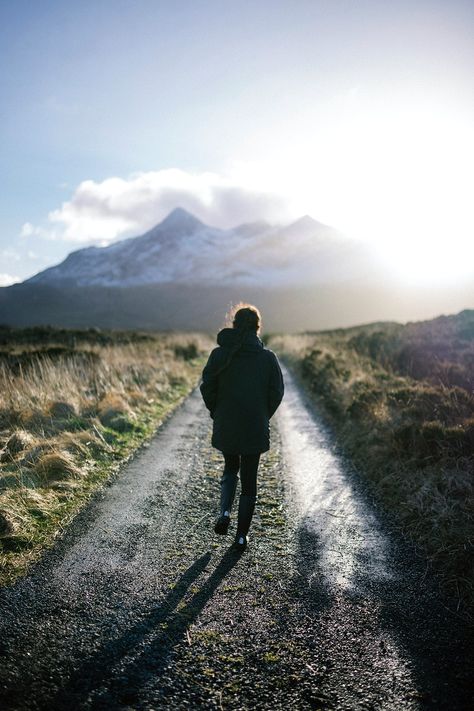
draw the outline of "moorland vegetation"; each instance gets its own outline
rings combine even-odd
[[[294,368],[337,435],[338,441],[362,477],[368,480],[373,493],[420,549],[465,610],[474,611],[474,310],[466,310],[458,314],[416,323],[377,323],[351,328],[274,337],[270,343]]]
[[[202,335],[186,334],[54,329],[49,327],[16,329],[5,326],[0,329],[0,584],[12,580],[49,545],[94,492],[146,438],[151,436],[161,421],[196,384],[209,343]]]

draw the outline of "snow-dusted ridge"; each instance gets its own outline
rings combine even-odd
[[[27,283],[57,286],[133,287],[165,283],[206,284],[237,284],[274,286],[325,283],[343,280],[364,271],[368,264],[366,253],[361,247],[347,240],[338,232],[306,215],[292,223],[282,227],[262,221],[244,224],[226,230],[206,225],[182,208],[175,208],[163,221],[141,236],[126,239],[104,247],[87,247],[71,253],[62,263],[47,269],[28,279]]]

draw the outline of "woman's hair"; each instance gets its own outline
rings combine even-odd
[[[226,323],[227,327],[232,327],[236,329],[239,334],[236,342],[231,349],[225,362],[218,370],[216,375],[222,373],[230,364],[233,358],[243,345],[248,334],[251,333],[259,334],[261,323],[261,316],[258,308],[252,305],[241,302],[230,309],[226,316]]]
[[[254,332],[258,334],[260,332],[261,324],[261,315],[257,307],[251,304],[241,302],[234,306],[233,306],[227,315],[227,322],[228,326],[247,332]]]

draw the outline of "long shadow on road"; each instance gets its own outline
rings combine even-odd
[[[73,672],[66,685],[48,704],[48,708],[61,709],[80,708],[85,702],[88,708],[112,708],[117,704],[132,705],[139,700],[140,692],[150,678],[154,678],[163,670],[174,648],[183,638],[188,628],[196,619],[224,579],[239,560],[239,555],[229,550],[200,589],[183,606],[183,601],[189,589],[206,569],[211,559],[211,552],[205,553],[186,570],[168,594],[157,603],[157,607],[142,621],[126,629],[120,637],[109,640]]]
[[[298,600],[308,631],[308,644],[316,640],[313,670],[314,684],[309,698],[313,703],[320,702],[323,708],[348,709],[422,709],[454,711],[472,711],[474,696],[474,637],[472,631],[446,609],[433,582],[423,578],[422,564],[414,555],[412,560],[403,559],[403,564],[390,579],[369,582],[363,574],[354,577],[352,588],[344,589],[327,584],[321,569],[321,541],[309,522],[302,521],[296,533],[295,574],[291,588],[299,591]],[[412,566],[408,575],[404,576],[405,565]],[[279,620],[283,628],[287,620]]]

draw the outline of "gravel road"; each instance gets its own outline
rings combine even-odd
[[[311,411],[289,373],[285,372],[286,396],[273,424],[271,452],[262,458],[257,509],[249,549],[240,557],[229,550],[232,537],[217,537],[212,532],[222,457],[210,447],[210,422],[197,389],[164,424],[156,435],[74,521],[63,537],[20,582],[0,592],[0,709],[15,709],[288,709],[473,709],[474,634],[443,602],[423,563],[378,510],[339,453],[331,437]]]

